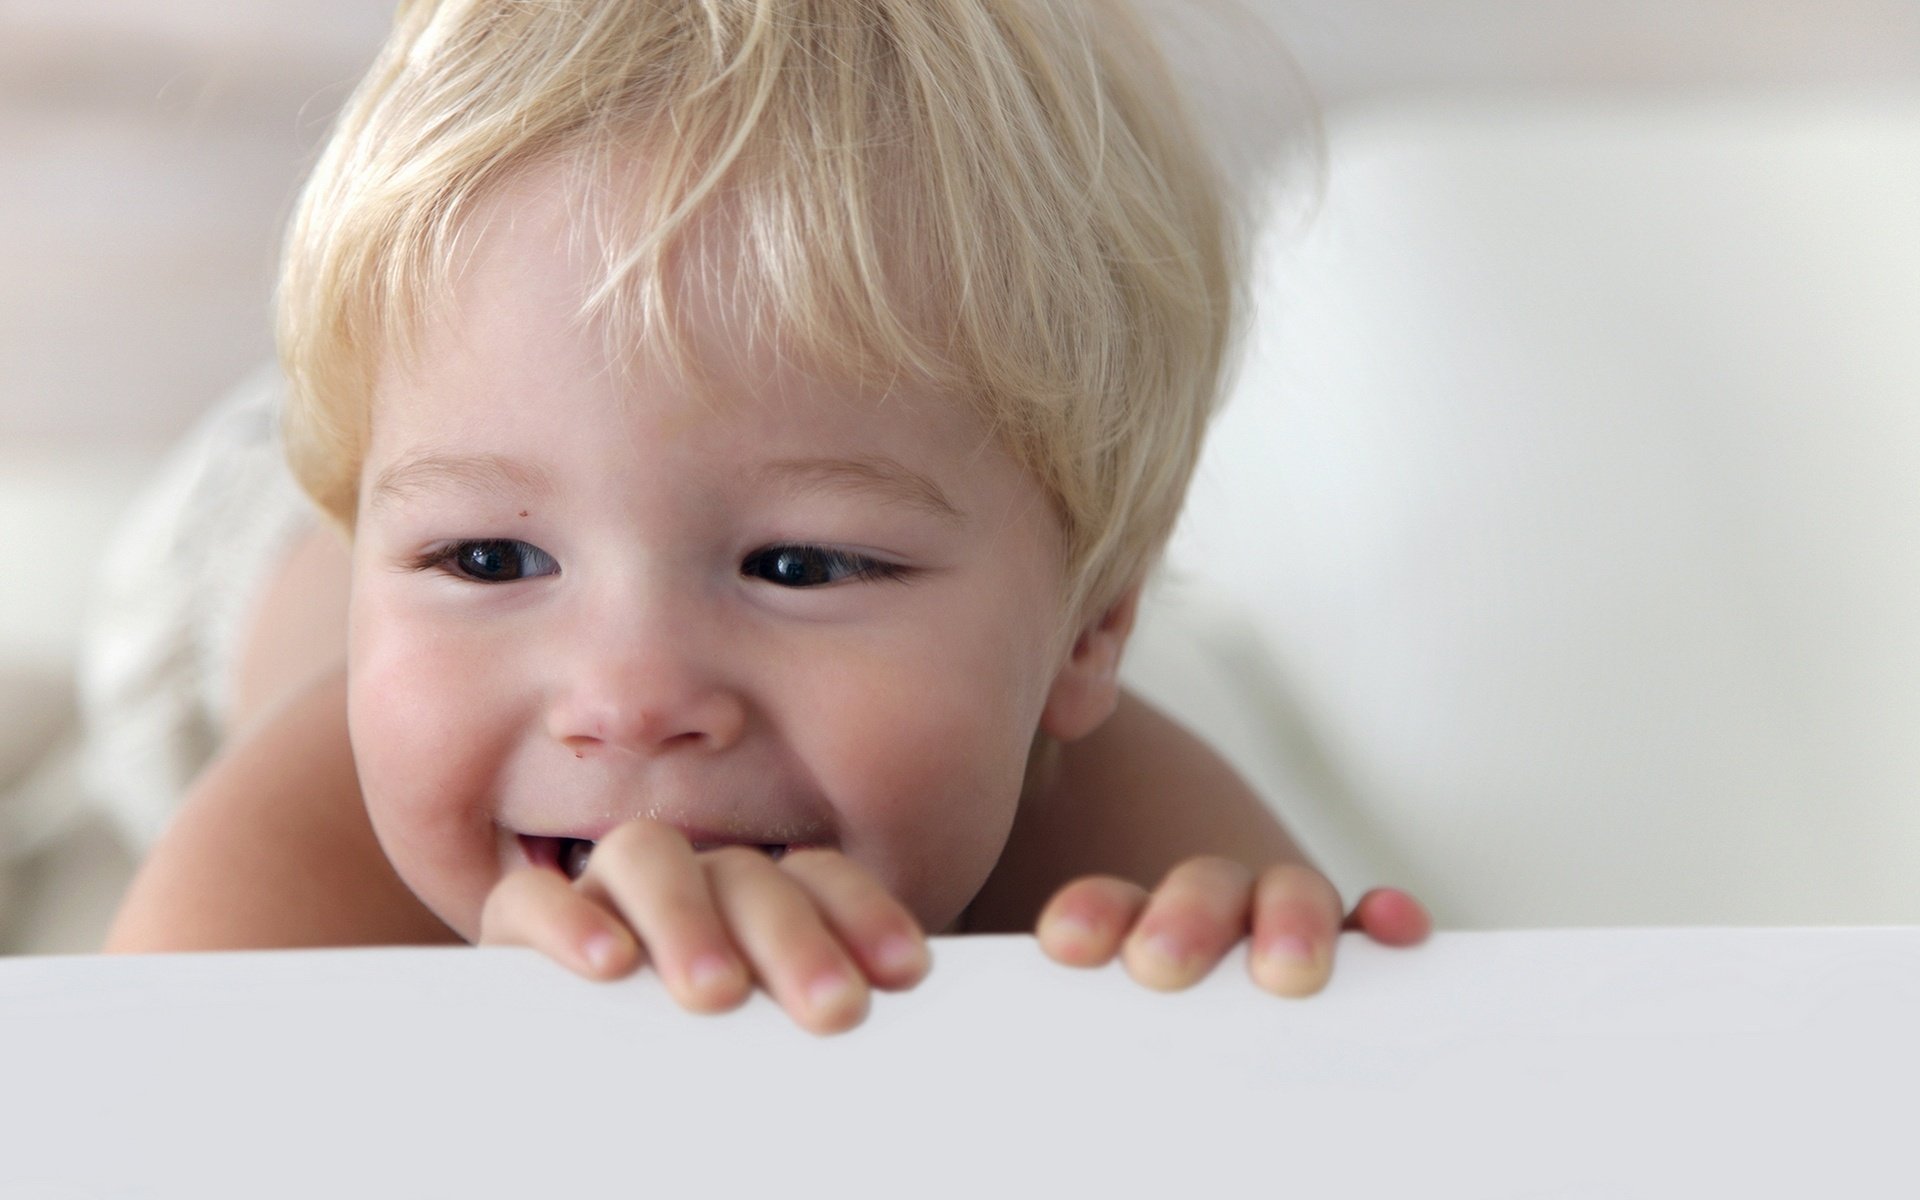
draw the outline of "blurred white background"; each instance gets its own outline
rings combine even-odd
[[[303,0],[253,5],[192,0],[0,0],[0,279],[0,514],[0,532],[15,568],[0,578],[0,946],[84,950],[96,943],[130,858],[97,821],[70,823],[79,803],[72,754],[72,657],[102,539],[166,446],[224,391],[272,354],[267,305],[280,231],[303,171],[331,116],[384,33],[390,7],[381,0]]]
[[[1329,150],[1325,205],[1269,245],[1260,335],[1172,556],[1177,574],[1254,614],[1257,654],[1221,631],[1222,660],[1276,664],[1228,686],[1230,750],[1287,809],[1345,884],[1386,877],[1421,888],[1445,924],[1920,919],[1916,853],[1920,699],[1920,498],[1920,338],[1920,7],[1896,0],[1264,0],[1325,113]],[[122,0],[0,0],[0,469],[0,527],[15,563],[0,591],[0,872],[0,945],[83,949],[96,935],[127,856],[63,823],[72,796],[68,667],[100,538],[167,442],[270,351],[266,309],[279,230],[307,159],[386,26],[385,0],[286,0],[270,5]]]
[[[0,528],[22,559],[50,567],[0,583],[0,644],[9,655],[56,661],[71,635],[84,585],[73,554],[91,540],[151,457],[247,370],[271,355],[267,308],[279,234],[304,164],[385,27],[387,4],[367,0],[241,5],[205,2],[140,3],[135,0],[4,0],[0,5],[0,259],[8,285],[0,294],[0,430],[7,452],[0,474]]]

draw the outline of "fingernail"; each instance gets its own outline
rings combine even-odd
[[[806,989],[805,998],[809,1012],[818,1018],[838,1015],[858,1007],[859,991],[850,978],[836,972],[817,977]]]
[[[1184,986],[1190,979],[1188,948],[1180,941],[1167,933],[1157,933],[1142,937],[1129,961],[1131,972],[1142,984],[1161,989],[1174,989]]]
[[[588,935],[582,946],[582,952],[590,967],[597,971],[606,971],[612,966],[617,949],[617,939],[610,933],[603,931]]]
[[[1187,956],[1186,949],[1177,938],[1167,934],[1156,934],[1147,938],[1142,946],[1145,952],[1159,964],[1176,971],[1183,967]]]
[[[1299,934],[1278,934],[1258,941],[1251,965],[1256,982],[1266,989],[1281,996],[1302,997],[1318,991],[1327,984],[1327,974],[1310,940]]]
[[[1259,955],[1273,960],[1279,964],[1292,966],[1310,964],[1314,959],[1314,950],[1310,940],[1299,934],[1282,934],[1266,939],[1259,947]]]
[[[1083,945],[1091,941],[1095,935],[1095,929],[1091,922],[1077,914],[1061,914],[1048,919],[1047,930],[1050,936],[1077,945]]]
[[[926,955],[924,945],[919,940],[900,935],[894,935],[883,940],[876,952],[877,965],[889,976],[904,976],[917,974],[926,968]]]
[[[706,953],[697,957],[691,965],[688,972],[689,982],[694,991],[708,994],[737,986],[739,974],[732,962],[725,957],[715,953]]]

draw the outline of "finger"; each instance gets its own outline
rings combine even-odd
[[[1045,954],[1062,964],[1083,967],[1100,967],[1111,961],[1147,903],[1147,891],[1134,882],[1104,875],[1078,879],[1064,886],[1043,909],[1036,926],[1036,936]]]
[[[524,868],[510,872],[491,891],[481,913],[480,943],[531,947],[590,979],[612,979],[630,974],[644,962],[644,954],[629,931],[612,913],[574,890],[564,875],[546,869]]]
[[[875,986],[898,990],[918,983],[929,970],[930,958],[922,930],[910,912],[866,870],[839,852],[817,849],[790,851],[780,860],[779,867],[804,889],[830,929]]]
[[[869,991],[866,981],[800,884],[759,852],[741,847],[726,847],[701,856],[712,883],[712,894],[722,917],[763,985],[802,1027],[817,1033],[839,1032],[858,1024],[867,1011]]]
[[[1211,971],[1228,949],[1246,934],[1253,878],[1247,867],[1228,859],[1209,856],[1187,860],[1174,868],[1153,892],[1121,951],[1129,973],[1141,984],[1160,990],[1176,990],[1190,986]]]
[[[1310,995],[1324,987],[1331,972],[1334,948],[1341,921],[1342,907],[1337,893],[1325,876],[1302,864],[1285,864],[1265,869],[1255,886],[1252,945],[1248,969],[1259,986],[1278,995],[1296,997]]]
[[[1345,921],[1344,928],[1360,931],[1373,940],[1387,946],[1408,947],[1420,944],[1430,935],[1432,928],[1431,917],[1417,899],[1405,891],[1393,888],[1375,888],[1363,894]]]
[[[692,1012],[717,1012],[737,1006],[751,993],[751,979],[717,912],[706,876],[689,844],[676,829],[652,821],[634,821],[616,828],[596,845],[576,888],[616,910],[642,942],[676,1002]]]

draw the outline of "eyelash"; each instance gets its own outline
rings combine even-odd
[[[409,566],[414,571],[437,570],[456,579],[486,585],[509,583],[557,573],[557,564],[545,552],[522,541],[511,539],[474,539],[448,543],[430,550],[413,559]],[[523,565],[522,573],[506,579],[489,579],[464,571],[460,566],[463,556],[481,548],[493,548],[517,552]],[[554,564],[555,570],[529,576],[524,570],[524,561],[529,556],[528,551]]]
[[[547,553],[525,542],[514,539],[471,539],[438,546],[412,560],[410,569],[416,571],[437,570],[459,580],[485,585],[505,584],[558,573],[558,566]],[[809,556],[825,564],[829,573],[842,572],[839,578],[817,583],[794,585],[787,590],[801,590],[842,584],[851,581],[903,581],[911,577],[911,569],[830,547],[804,543],[783,543],[762,548],[749,554],[741,565],[741,575],[774,583],[778,581],[749,573],[756,564],[770,566],[789,554]],[[477,549],[489,547],[517,551],[523,563],[526,557],[537,554],[556,569],[532,574],[522,573],[506,579],[489,579],[461,569],[462,557]]]
[[[908,568],[834,548],[804,543],[790,543],[769,546],[749,554],[740,567],[744,576],[755,563],[776,561],[783,555],[809,555],[825,561],[830,570],[837,569],[844,572],[841,578],[822,584],[801,585],[793,590],[811,587],[829,586],[850,581],[903,581],[912,574]]]

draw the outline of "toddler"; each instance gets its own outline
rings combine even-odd
[[[1276,993],[1306,994],[1324,983],[1342,914],[1337,895],[1218,759],[1119,689],[1116,673],[1145,577],[1172,525],[1217,396],[1238,305],[1241,242],[1224,189],[1148,39],[1120,4],[1079,0],[414,0],[335,131],[294,218],[280,295],[288,457],[298,483],[351,540],[344,667],[301,689],[221,753],[143,869],[116,924],[111,949],[460,939],[530,945],[591,977],[623,976],[649,960],[684,1007],[723,1010],[762,985],[806,1028],[830,1032],[858,1022],[872,987],[908,987],[927,969],[925,932],[1031,928],[1062,962],[1125,961],[1143,983],[1184,987],[1250,933],[1254,977]],[[1419,941],[1426,918],[1402,892],[1368,895],[1348,922],[1391,944]]]

